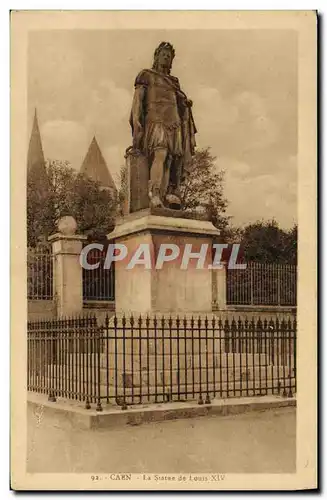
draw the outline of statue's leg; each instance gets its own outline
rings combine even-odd
[[[151,206],[163,206],[161,198],[161,187],[163,179],[164,173],[165,162],[167,155],[167,148],[159,148],[154,150],[154,155],[153,160],[150,171],[150,178],[149,195],[151,202]]]
[[[170,169],[172,161],[172,157],[168,154],[166,158],[166,160],[164,164],[162,180],[161,185],[161,199],[164,200],[166,196],[168,189],[170,178]]]

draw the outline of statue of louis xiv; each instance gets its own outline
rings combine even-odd
[[[173,46],[167,42],[162,42],[155,51],[152,69],[143,69],[136,78],[130,121],[133,138],[133,151],[146,157],[149,170],[149,179],[148,194],[152,207],[163,207],[180,208],[181,204],[180,191],[180,184],[188,169],[194,154],[196,129],[191,109],[192,103],[181,89],[178,78],[171,75],[171,68],[175,53]]]

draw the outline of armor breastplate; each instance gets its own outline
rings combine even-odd
[[[146,121],[150,122],[161,123],[168,128],[178,127],[181,121],[179,115],[175,90],[159,75],[152,75],[152,83],[147,87]]]

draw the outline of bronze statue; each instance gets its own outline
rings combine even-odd
[[[192,103],[181,89],[178,78],[174,77],[170,73],[175,53],[173,46],[167,42],[162,42],[155,51],[152,69],[146,69],[141,71],[135,79],[135,90],[130,119],[133,138],[133,152],[146,158],[149,171],[149,180],[148,193],[152,207],[161,207],[166,206],[180,209],[180,184],[186,172],[194,154],[196,129],[191,109]]]

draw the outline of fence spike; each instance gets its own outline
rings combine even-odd
[[[126,319],[125,312],[122,317],[122,327],[126,327]]]
[[[215,329],[216,324],[216,320],[215,316],[212,316],[211,320],[212,328],[213,329]]]

